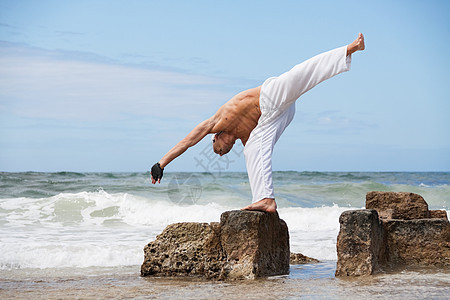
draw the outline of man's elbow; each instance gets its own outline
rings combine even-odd
[[[190,139],[183,139],[180,143],[180,148],[183,149],[183,152],[189,148],[195,145],[197,143],[194,140]]]

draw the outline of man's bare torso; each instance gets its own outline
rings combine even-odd
[[[222,131],[234,135],[237,139],[241,139],[242,143],[245,145],[249,137],[251,132],[256,126],[261,115],[259,103],[260,93],[261,87],[250,89],[239,93],[222,106],[216,113],[214,117],[216,124],[213,129],[214,133]]]

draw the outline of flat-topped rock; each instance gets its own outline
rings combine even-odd
[[[385,192],[373,191],[366,194],[366,209],[376,209],[381,219],[395,219],[408,220],[429,218],[430,214],[428,209],[428,205],[425,201],[422,196],[414,193],[400,192]]]
[[[251,279],[276,275],[289,274],[289,235],[286,223],[280,219],[277,213],[273,214],[254,211],[230,211],[222,213],[220,223],[180,223],[168,225],[156,239],[144,247],[144,261],[141,267],[141,276],[199,276],[211,279]]]
[[[226,261],[225,265],[227,277],[243,279],[250,279],[267,276],[288,274],[290,257],[288,228],[285,222],[279,218],[277,213],[274,214],[254,211],[228,211],[221,215],[220,225],[221,243]]]
[[[338,258],[335,276],[358,276],[376,273],[386,261],[386,252],[384,238],[384,230],[376,210],[364,209],[366,210],[360,210],[346,211],[342,213],[339,219],[340,225],[340,229],[337,240],[337,254]]]
[[[422,266],[450,267],[450,224],[448,220],[443,218],[436,218],[434,219],[400,220],[389,220],[383,221],[383,226],[385,230],[386,234],[385,238],[387,247],[389,250],[389,263],[397,265]]]
[[[447,217],[446,211],[429,211],[428,206],[424,199],[419,195],[411,193],[369,192],[367,196],[366,208],[376,208],[371,209],[348,211],[342,213],[340,219],[340,230],[337,242],[337,250],[338,258],[336,276],[351,276],[370,275],[381,271],[385,268],[412,266],[431,266],[448,268],[450,264],[450,224]]]

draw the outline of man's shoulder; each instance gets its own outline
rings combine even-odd
[[[259,98],[261,87],[262,86],[259,86],[257,87],[245,90],[241,92],[234,97],[239,100],[243,100],[251,98]]]

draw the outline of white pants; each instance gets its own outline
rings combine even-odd
[[[272,177],[272,154],[274,146],[287,126],[289,125],[293,118],[295,113],[295,101],[303,94],[321,82],[334,76],[350,69],[351,61],[351,56],[346,56],[347,45],[316,56],[302,63],[295,66],[289,71],[277,77],[272,77],[266,80],[261,87],[260,100],[261,115],[257,125],[253,130],[244,148],[244,153],[246,161],[246,165],[254,203],[265,198],[275,198],[274,193]]]

